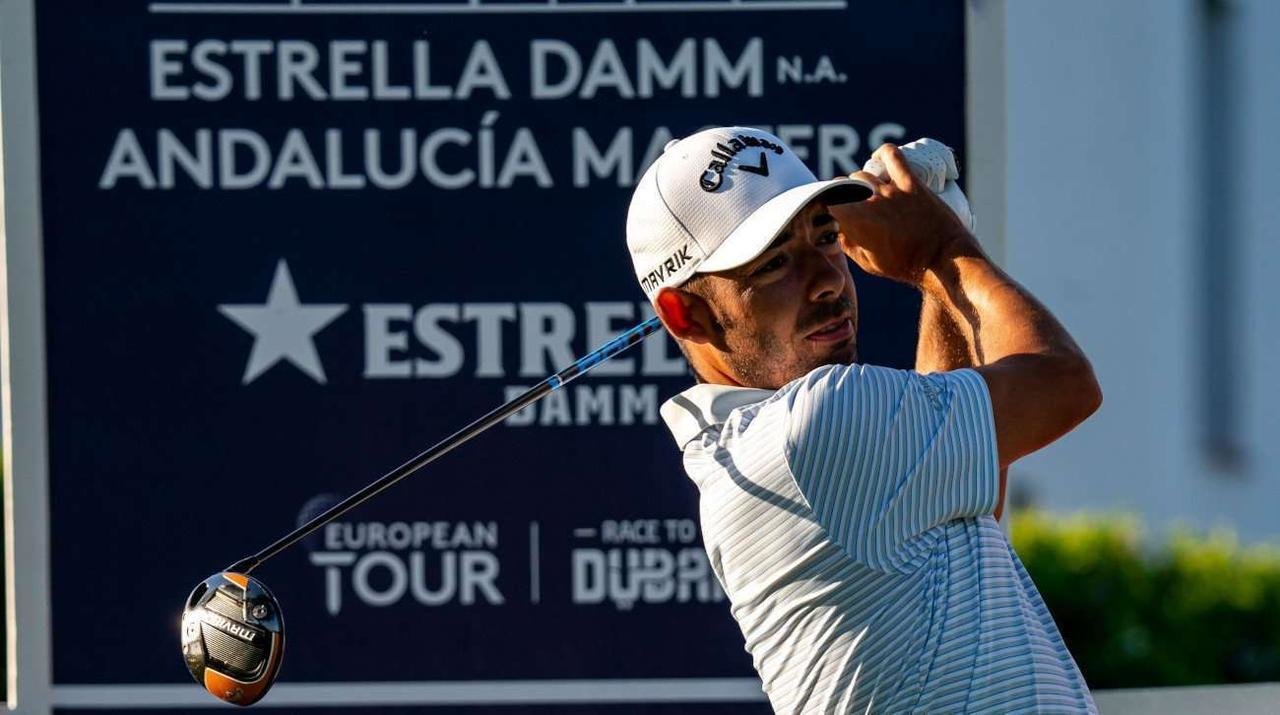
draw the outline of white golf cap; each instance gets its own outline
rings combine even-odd
[[[637,277],[646,295],[652,300],[662,287],[678,286],[697,273],[717,272],[741,266],[756,258],[809,202],[820,196],[834,204],[867,199],[873,191],[865,182],[848,178],[820,181],[775,135],[746,127],[717,127],[671,142],[638,182],[630,204],[627,221],[627,242]]]

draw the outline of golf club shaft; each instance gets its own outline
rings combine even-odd
[[[339,517],[441,456],[585,373],[593,367],[641,342],[662,327],[658,317],[653,317],[623,333],[571,365],[548,377],[519,396],[487,413],[312,519],[257,553],[228,567],[226,571],[247,574],[272,557],[291,546],[317,529]]]

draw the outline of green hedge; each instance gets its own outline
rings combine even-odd
[[[1125,517],[1056,517],[1034,511],[1013,515],[1010,530],[1015,549],[1037,585],[1091,687],[1104,688],[1280,681],[1280,548],[1272,546],[1241,547],[1230,533],[1214,533],[1207,536],[1181,532],[1154,548],[1144,542],[1138,521]]]

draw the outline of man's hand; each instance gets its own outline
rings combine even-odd
[[[846,254],[868,273],[919,286],[926,272],[949,243],[956,240],[974,240],[949,207],[913,175],[901,151],[894,144],[884,144],[873,155],[884,165],[890,178],[887,182],[865,171],[852,174],[875,187],[874,195],[863,202],[833,205],[828,208],[840,225],[842,246]]]

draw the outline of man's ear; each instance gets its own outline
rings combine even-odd
[[[655,310],[672,334],[677,338],[697,343],[707,343],[716,340],[716,322],[710,306],[705,299],[695,293],[677,288],[667,287],[660,290],[655,299]]]

